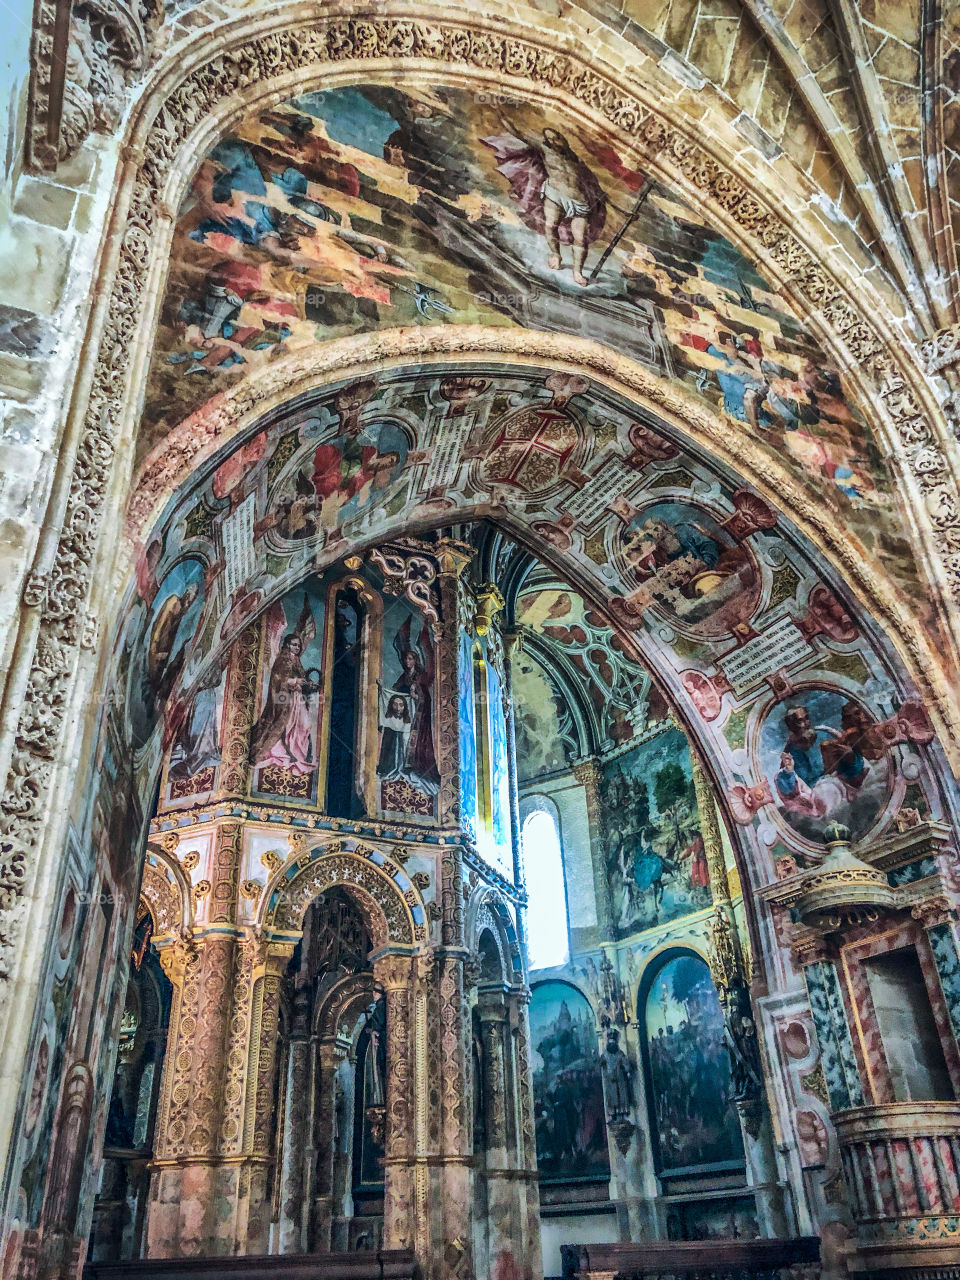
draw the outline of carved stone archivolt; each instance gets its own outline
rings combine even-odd
[[[369,859],[363,846],[358,844],[353,852],[342,848],[341,842],[336,841],[301,856],[297,863],[298,872],[288,880],[283,874],[266,887],[264,924],[273,930],[299,931],[306,908],[316,896],[334,885],[341,885],[355,895],[374,943],[379,948],[393,943],[413,946],[426,939],[425,912],[419,894],[405,874],[397,867],[393,878]],[[412,905],[405,893],[414,899]]]

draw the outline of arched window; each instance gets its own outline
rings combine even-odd
[[[492,818],[491,803],[491,761],[488,706],[487,669],[480,647],[476,646],[473,655],[474,721],[476,740],[477,823],[478,843],[485,844],[490,832]]]
[[[548,810],[538,808],[528,814],[521,829],[528,901],[527,916],[528,955],[531,969],[542,969],[565,964],[569,958],[568,918],[562,852],[557,820]]]

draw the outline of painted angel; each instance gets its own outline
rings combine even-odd
[[[510,183],[511,193],[524,224],[546,238],[549,250],[548,265],[552,271],[562,269],[561,244],[573,244],[573,280],[582,287],[588,283],[583,271],[588,246],[600,236],[606,219],[607,198],[592,171],[577,155],[564,135],[552,128],[545,128],[538,142],[509,133],[483,138],[482,142],[493,150],[498,169]]]
[[[284,634],[287,624],[282,602],[276,602],[267,613],[267,653],[271,666],[266,702],[254,729],[250,754],[252,762],[259,766],[276,766],[296,775],[308,774],[317,768],[317,756],[314,739],[316,715],[309,705],[310,699],[319,693],[319,682],[305,671],[301,659],[304,651],[316,636],[317,627],[306,595],[295,629]]]
[[[432,640],[427,626],[422,624],[416,648],[411,637],[412,619],[409,615],[394,635],[393,644],[400,662],[401,674],[395,682],[394,692],[407,695],[412,703],[411,724],[407,744],[404,774],[412,784],[431,795],[438,793],[440,780],[433,739],[433,712],[432,707],[435,670],[435,658]]]

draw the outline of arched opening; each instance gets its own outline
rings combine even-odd
[[[303,933],[285,970],[284,993],[287,1015],[280,1027],[278,1086],[275,1106],[278,1159],[275,1202],[277,1213],[275,1236],[282,1252],[371,1251],[381,1247],[383,1234],[383,1174],[387,1038],[384,1001],[377,997],[370,958],[373,944],[363,912],[347,888],[333,887],[313,898],[303,919]]]

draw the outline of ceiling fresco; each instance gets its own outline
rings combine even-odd
[[[852,545],[914,595],[918,578],[901,530],[885,461],[817,341],[744,257],[676,195],[628,165],[603,138],[520,99],[439,87],[413,89],[367,86],[312,93],[245,119],[204,160],[179,213],[158,337],[146,390],[140,458],[156,447],[171,428],[271,361],[328,340],[381,328],[473,324],[518,326],[590,338],[682,384],[767,449],[845,522]],[[545,474],[571,461],[577,441],[560,434],[552,454],[535,460]]]
[[[520,599],[519,618],[610,690],[617,686],[618,644],[651,671],[718,773],[728,816],[774,857],[815,858],[832,823],[838,819],[864,838],[921,815],[949,814],[956,798],[920,702],[890,648],[805,540],[757,494],[611,392],[577,376],[489,365],[455,377],[442,365],[332,387],[298,401],[195,474],[194,486],[173,502],[139,557],[138,586],[123,624],[128,692],[107,700],[131,718],[120,739],[140,744],[136,759],[145,785],[159,758],[164,693],[181,708],[197,689],[212,687],[211,666],[252,618],[315,572],[403,529],[441,528],[486,517],[545,557],[577,590],[548,589],[535,577]]]

